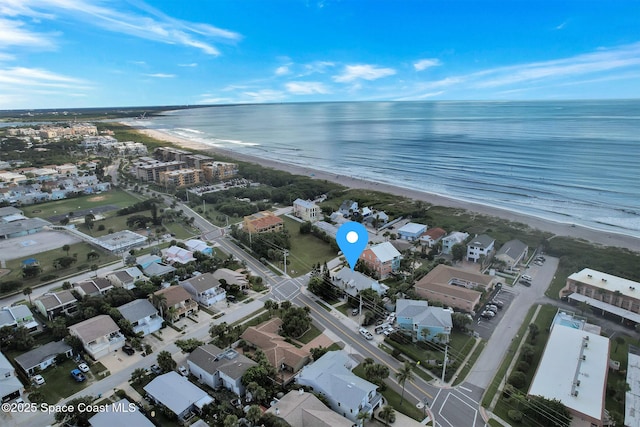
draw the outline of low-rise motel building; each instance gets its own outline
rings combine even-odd
[[[243,226],[244,230],[251,234],[258,233],[275,232],[282,231],[284,227],[284,221],[272,212],[268,211],[261,211],[249,216],[245,216],[243,220]]]

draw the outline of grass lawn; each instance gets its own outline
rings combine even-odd
[[[77,382],[71,377],[70,372],[77,367],[74,361],[70,359],[54,367],[51,367],[41,372],[41,374],[44,378],[46,383],[37,389],[43,393],[46,402],[50,404],[54,404],[63,399],[80,391],[90,385],[92,379],[92,375],[88,375],[88,379],[81,383]]]
[[[120,208],[132,205],[140,201],[140,200],[119,189],[114,189],[100,194],[95,194],[83,196],[77,198],[65,199],[27,206],[23,208],[25,216],[34,217],[47,218],[51,216],[64,214],[83,209],[88,209],[105,205],[114,205]]]
[[[454,380],[453,387],[463,382],[468,374],[475,363],[480,354],[481,354],[487,343],[486,341],[482,340],[477,346],[473,353],[470,357],[462,369],[461,369],[459,374],[455,381]]]
[[[63,277],[77,273],[82,270],[88,270],[92,264],[100,265],[117,260],[117,257],[104,251],[99,250],[86,243],[79,243],[70,245],[69,256],[77,255],[77,261],[68,268],[56,270],[53,266],[53,261],[58,258],[67,256],[66,252],[61,249],[56,249],[39,253],[35,255],[23,258],[7,261],[7,268],[11,270],[9,274],[3,277],[3,281],[17,280],[21,282],[22,288],[29,286],[34,287],[43,283],[41,279],[47,276],[54,275],[57,277]],[[37,277],[26,279],[22,277],[21,261],[31,257],[35,258],[39,263],[42,270]],[[100,255],[99,259],[87,261],[87,254],[92,251],[97,251]]]
[[[300,234],[300,223],[285,216],[282,216],[286,228],[290,234],[291,246],[289,260],[288,272],[295,277],[305,274],[311,270],[313,264],[322,263],[336,257],[337,254],[332,251],[330,245],[318,238],[310,234],[304,235]]]
[[[299,338],[296,340],[304,344],[307,344],[322,333],[319,329],[312,324],[311,323],[309,330],[306,332]]]

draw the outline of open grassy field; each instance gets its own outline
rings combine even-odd
[[[288,268],[288,273],[294,277],[305,274],[311,270],[313,264],[326,262],[338,255],[331,250],[331,246],[318,238],[310,234],[304,235],[299,233],[300,227],[300,223],[287,217],[282,217],[285,224],[285,228],[290,232],[291,246],[289,259],[290,264]]]
[[[39,217],[45,219],[52,216],[58,215],[62,215],[80,210],[93,208],[105,205],[113,205],[122,208],[139,202],[141,199],[134,197],[123,191],[118,189],[114,189],[98,194],[88,195],[76,198],[53,201],[23,207],[24,215],[30,217]]]

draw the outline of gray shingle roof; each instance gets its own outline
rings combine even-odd
[[[144,390],[176,414],[179,415],[202,399],[210,396],[198,387],[190,382],[184,377],[173,371],[157,377],[144,387]]]
[[[157,309],[146,299],[137,299],[121,306],[117,308],[125,319],[129,320],[132,323],[144,318],[158,313]]]
[[[469,245],[476,247],[485,248],[489,247],[495,240],[495,239],[485,234],[482,234],[471,239],[468,244]]]
[[[21,366],[26,371],[59,354],[65,353],[72,348],[63,341],[59,341],[57,342],[51,342],[15,357],[15,362]]]

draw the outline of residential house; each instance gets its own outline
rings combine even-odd
[[[51,320],[56,316],[61,314],[66,315],[71,315],[76,312],[77,306],[77,300],[69,290],[61,290],[63,291],[47,293],[33,300],[36,309],[49,320]]]
[[[438,307],[429,306],[427,301],[418,300],[398,299],[396,302],[396,321],[400,330],[411,336],[413,341],[436,341],[442,343],[448,343],[453,324],[452,323],[451,311]]]
[[[147,427],[154,427],[153,423],[141,413],[137,405],[128,401],[125,397],[113,403],[107,404],[105,408],[88,419],[90,427],[105,427],[124,426]]]
[[[357,364],[343,351],[329,351],[313,363],[304,367],[296,377],[297,383],[311,388],[313,392],[324,396],[333,411],[356,423],[359,412],[365,412],[371,414],[378,407],[382,406],[382,397],[377,390],[377,386],[355,375],[351,371]]]
[[[172,246],[162,252],[164,252],[164,257],[169,264],[173,264],[175,263],[182,264],[186,264],[196,260],[193,256],[193,252],[178,246]]]
[[[150,278],[154,276],[160,277],[162,278],[171,276],[175,273],[176,269],[175,267],[161,263],[152,263],[147,267],[143,269],[145,276]]]
[[[386,224],[389,220],[389,216],[383,211],[371,211],[373,212],[369,215],[365,217],[365,222],[366,222],[377,228],[382,226]]]
[[[348,294],[352,296],[357,296],[362,291],[366,289],[372,289],[382,296],[385,295],[389,287],[386,285],[361,273],[352,270],[348,267],[343,267],[337,274],[332,277],[332,284]]]
[[[199,347],[188,356],[187,361],[190,373],[201,382],[206,384],[210,387],[215,389],[222,387],[232,391],[241,397],[244,393],[244,386],[241,380],[243,374],[251,367],[258,364],[232,349],[223,350],[211,344],[207,344]]]
[[[16,363],[28,376],[32,376],[41,371],[54,364],[55,360],[58,355],[63,355],[68,358],[73,357],[73,349],[62,340],[55,342],[51,342],[35,348],[14,358]]]
[[[97,360],[124,346],[125,338],[117,325],[109,315],[99,315],[74,325],[68,328],[71,335],[78,337],[82,343],[85,350],[93,359]]]
[[[284,396],[274,405],[269,408],[265,413],[270,413],[285,420],[289,425],[299,427],[353,427],[354,422],[338,414],[327,407],[316,397],[313,394],[302,391],[292,390]]]
[[[279,372],[283,375],[283,379],[285,379],[285,374],[296,374],[310,359],[310,354],[308,350],[304,350],[286,341],[283,337],[278,334],[282,324],[281,318],[275,318],[256,326],[252,326],[246,329],[241,338],[250,343],[264,352],[270,364]]]
[[[387,277],[392,273],[397,271],[400,267],[401,253],[389,242],[384,242],[379,244],[372,246],[364,251],[360,256],[360,260],[361,260],[382,279]]]
[[[155,264],[160,263],[162,262],[162,258],[156,255],[148,254],[147,255],[143,255],[139,257],[138,257],[136,261],[138,266],[143,270],[150,266],[152,264],[157,263]]]
[[[479,261],[481,257],[486,258],[490,256],[494,249],[495,239],[485,234],[482,234],[471,239],[467,244],[467,251],[466,258],[468,261],[477,262]]]
[[[524,243],[519,240],[515,239],[507,242],[498,250],[494,258],[505,263],[508,269],[512,269],[525,259],[528,255],[528,246]]]
[[[156,307],[161,306],[161,311],[165,319],[172,321],[182,318],[194,313],[198,310],[198,306],[197,302],[193,300],[191,296],[183,287],[177,286],[170,286],[170,287],[162,289],[153,293],[151,297],[151,301]]]
[[[601,427],[608,424],[608,416],[605,409],[605,401],[610,358],[610,345],[609,338],[559,323],[553,325],[539,364],[528,391],[528,396],[541,396],[545,398],[559,400],[568,410],[572,416],[571,425],[590,426]]]
[[[240,287],[240,289],[246,289],[250,287],[249,281],[246,275],[238,271],[231,270],[226,268],[220,268],[213,272],[213,276],[218,282],[222,283],[223,279],[227,285],[236,285]]]
[[[82,296],[100,296],[106,294],[109,290],[113,289],[114,285],[110,281],[105,278],[96,277],[80,282],[74,283],[74,289]]]
[[[4,403],[20,397],[24,391],[24,387],[16,375],[14,367],[4,355],[0,352],[0,401]]]
[[[308,200],[303,200],[299,198],[293,202],[293,215],[305,221],[316,222],[320,217],[321,211],[319,207],[314,203]]]
[[[411,241],[417,241],[423,234],[427,229],[427,225],[409,222],[397,230],[400,239]]]
[[[161,404],[174,414],[182,421],[190,419],[196,411],[201,411],[202,407],[207,404],[211,403],[215,400],[200,388],[190,382],[188,379],[174,371],[165,374],[157,376],[143,388],[150,398],[157,403]]]
[[[448,255],[451,254],[452,249],[454,245],[459,244],[463,244],[469,236],[469,234],[464,232],[459,232],[455,231],[442,238],[442,254]]]
[[[146,278],[140,270],[136,267],[132,267],[124,270],[112,272],[105,277],[111,282],[113,286],[117,287],[121,287],[130,290],[134,288],[136,282],[146,280]]]
[[[148,335],[157,331],[162,327],[163,320],[158,311],[147,299],[136,299],[117,308],[118,311],[122,314],[123,318],[127,320],[132,324],[133,330],[136,334]]]
[[[446,231],[444,229],[437,227],[430,229],[426,230],[420,238],[421,243],[426,246],[430,248],[434,247],[437,243],[441,241],[444,236],[446,235]]]
[[[195,239],[191,239],[184,242],[188,250],[192,252],[200,252],[206,255],[212,255],[213,251],[212,247],[207,245],[204,241]]]
[[[493,288],[494,277],[440,264],[433,269],[425,276],[416,283],[415,288],[417,295],[430,301],[436,301],[455,308],[468,312],[473,312],[480,301],[482,295],[482,291],[489,291]]]
[[[276,232],[282,231],[284,227],[284,221],[272,212],[268,211],[262,211],[243,218],[243,227],[245,231],[251,234],[257,233]]]
[[[359,211],[358,204],[358,203],[352,200],[344,200],[339,209],[339,213],[343,215],[344,216],[349,216],[353,214],[354,213]]]
[[[203,306],[208,307],[226,298],[226,291],[220,287],[220,284],[212,273],[205,273],[180,282],[180,285],[189,292],[194,299]]]
[[[0,328],[6,326],[14,328],[19,327],[24,327],[31,333],[37,331],[39,325],[34,318],[33,314],[26,305],[18,305],[14,306],[8,306],[0,308]]]

